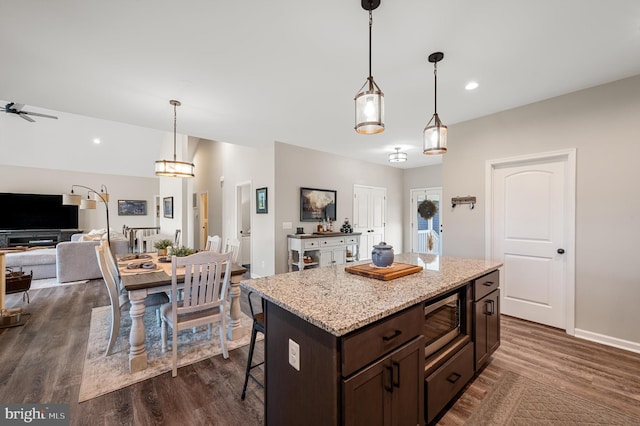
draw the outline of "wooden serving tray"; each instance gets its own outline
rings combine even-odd
[[[382,268],[375,267],[373,264],[363,264],[346,267],[345,271],[354,274],[386,281],[401,277],[422,271],[424,267],[415,265],[403,263],[393,263],[390,267]]]

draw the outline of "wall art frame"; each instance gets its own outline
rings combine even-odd
[[[163,200],[163,216],[166,218],[173,218],[174,216],[173,203],[173,197],[164,197]]]
[[[256,189],[256,214],[268,214],[268,191],[267,187],[265,187]]]
[[[331,190],[300,187],[300,222],[329,220],[336,221],[337,207],[337,190]]]
[[[118,216],[147,216],[147,200],[118,200]]]

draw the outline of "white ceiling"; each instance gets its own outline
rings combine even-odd
[[[368,14],[358,0],[192,1],[145,0],[85,1],[58,0],[0,1],[0,98],[29,105],[25,109],[38,112],[38,107],[172,132],[173,114],[169,99],[179,99],[183,104],[178,109],[178,133],[252,147],[278,141],[384,164],[396,145],[409,154],[409,161],[397,167],[416,167],[440,162],[440,158],[421,154],[422,130],[433,113],[433,67],[426,58],[433,51],[444,51],[444,60],[438,64],[438,112],[444,123],[449,125],[619,79],[640,74],[640,0],[384,0],[373,13],[373,76],[385,94],[386,131],[378,135],[358,135],[353,129],[353,97],[368,76]],[[463,88],[469,80],[477,80],[480,88],[470,93]],[[455,144],[455,134],[450,134],[449,145]]]

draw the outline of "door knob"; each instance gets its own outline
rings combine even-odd
[[[560,254],[564,254],[565,252],[565,250],[561,248],[559,248],[558,250],[557,248],[557,253]]]

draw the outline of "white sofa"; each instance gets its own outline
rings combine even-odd
[[[58,283],[102,278],[98,264],[94,247],[100,244],[99,240],[93,241],[79,241],[61,242],[56,247],[56,275]],[[129,250],[129,242],[125,239],[111,239],[111,250],[115,256],[127,254]]]
[[[33,279],[56,278],[56,249],[52,248],[46,248],[44,249],[35,249],[23,251],[12,252],[6,253],[6,266],[15,271],[22,271],[28,274],[32,271]]]

